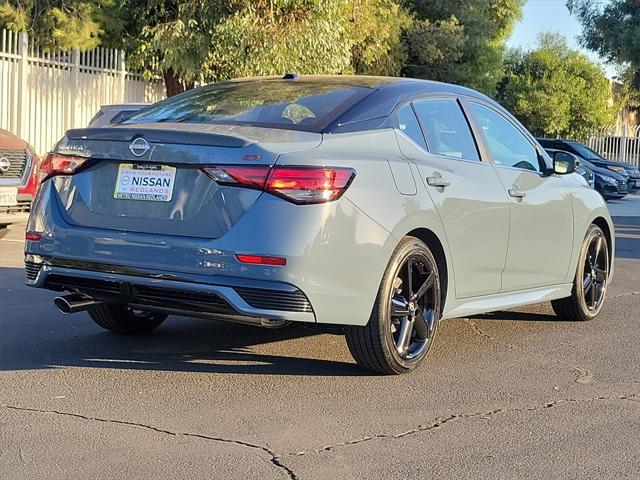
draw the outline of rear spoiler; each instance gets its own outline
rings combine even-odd
[[[136,138],[143,137],[148,141],[153,143],[174,144],[188,144],[193,145],[238,148],[244,147],[252,143],[243,139],[233,136],[211,133],[157,129],[110,127],[105,128],[96,128],[74,129],[68,130],[66,134],[67,138],[71,140],[90,140],[107,141],[130,142]]]

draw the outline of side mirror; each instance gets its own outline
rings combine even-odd
[[[567,152],[558,151],[553,154],[553,169],[554,173],[560,175],[569,174],[575,172],[577,167],[579,163],[578,159],[573,155]]]

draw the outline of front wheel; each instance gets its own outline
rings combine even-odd
[[[88,310],[90,317],[100,326],[112,332],[120,334],[138,334],[149,333],[162,324],[168,315],[151,312],[131,309],[123,305],[115,304],[101,304]]]
[[[415,369],[424,359],[434,340],[441,313],[441,280],[436,261],[430,249],[420,240],[412,237],[405,237],[396,248],[383,277],[369,322],[366,326],[346,326],[345,331],[348,347],[356,362],[363,368],[383,374],[401,374]]]
[[[601,228],[596,225],[591,225],[584,239],[580,253],[578,264],[571,296],[566,298],[552,301],[552,307],[555,313],[561,318],[576,321],[587,321],[596,317],[603,306],[609,277],[610,261],[607,239]]]

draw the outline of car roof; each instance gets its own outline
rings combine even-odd
[[[323,125],[319,127],[316,133],[334,133],[381,128],[397,104],[413,97],[430,94],[461,95],[477,98],[491,104],[512,117],[505,109],[488,97],[474,90],[461,86],[428,80],[400,77],[369,76],[355,75],[303,75],[287,74],[283,76],[271,76],[251,77],[221,81],[214,85],[219,85],[254,82],[259,83],[304,83],[325,84],[348,87],[356,87],[372,90],[368,92],[365,91],[342,111],[338,112]],[[189,95],[190,90],[175,96]]]
[[[335,122],[326,130],[330,131],[337,126],[342,126],[346,124],[357,123],[377,118],[387,117],[398,103],[415,96],[434,94],[462,95],[483,100],[505,111],[500,105],[485,95],[472,89],[457,85],[429,80],[401,77],[366,76],[354,75],[302,75],[287,79],[280,77],[255,77],[243,79],[231,80],[229,82],[261,81],[278,82],[324,83],[347,86],[354,86],[373,89],[371,94],[362,99],[337,118]]]

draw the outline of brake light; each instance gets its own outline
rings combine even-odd
[[[281,257],[276,257],[257,255],[253,255],[237,254],[236,257],[241,263],[254,264],[268,265],[279,266],[286,266],[286,259]]]
[[[340,198],[355,176],[355,172],[349,168],[318,168],[296,167],[280,167],[276,166],[271,171],[267,179],[265,189],[270,192],[278,194],[295,203],[302,204],[310,204],[328,202]]]
[[[340,198],[355,177],[355,172],[352,168],[332,167],[276,166],[271,168],[264,166],[216,166],[202,168],[213,180],[222,185],[255,188],[277,195],[297,204],[311,204],[327,202]]]
[[[87,160],[86,158],[75,156],[55,154],[56,153],[48,153],[44,158],[40,166],[39,175],[40,183],[51,177],[58,175],[70,175],[76,172]]]

